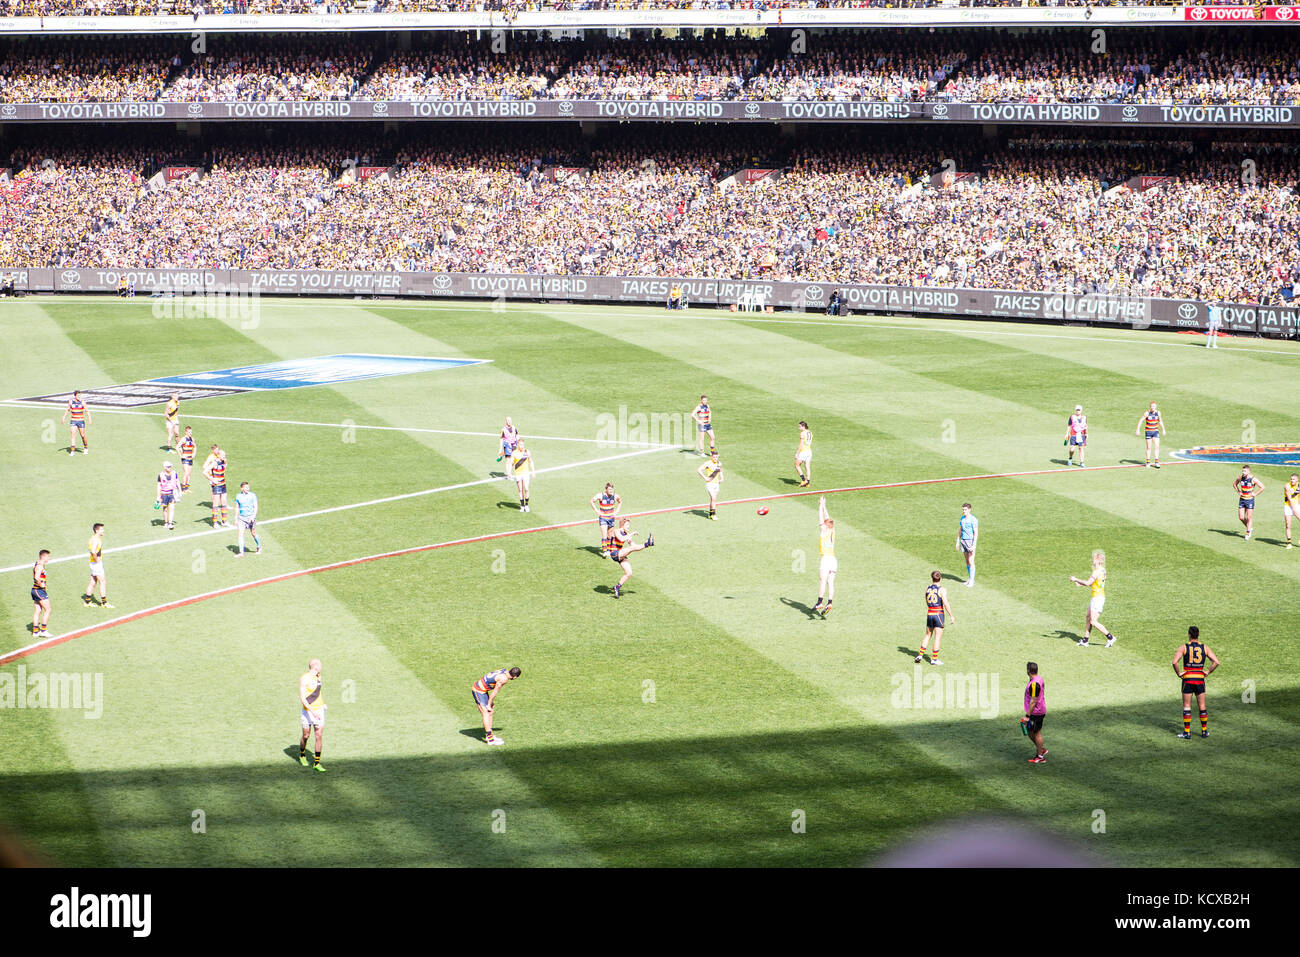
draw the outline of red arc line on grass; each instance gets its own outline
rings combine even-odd
[[[522,535],[589,525],[595,518],[491,533],[483,535],[411,547],[289,572],[171,601],[40,641],[0,656],[2,666],[64,643],[172,610],[259,587],[333,570],[351,567],[376,561],[457,546],[491,541]],[[1142,464],[1097,466],[1083,469],[1071,467],[927,479],[830,489],[813,489],[724,501],[717,505],[740,505],[817,495],[825,495],[957,482],[1066,473],[1142,468]],[[628,513],[625,517],[642,517],[690,510],[707,506],[701,503]],[[1177,460],[1169,465],[1197,463]]]

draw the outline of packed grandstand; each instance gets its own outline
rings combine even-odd
[[[1087,28],[891,30],[825,29],[795,38],[790,30],[512,30],[503,44],[489,31],[255,34],[8,37],[0,42],[0,103],[12,104],[432,101],[675,101],[925,103],[938,121],[944,104],[1092,104],[1274,107],[1275,123],[1132,125],[865,123],[287,122],[60,124],[10,121],[0,138],[0,270],[39,268],[335,270],[700,278],[1082,293],[1100,291],[1162,299],[1274,304],[1291,302],[1300,279],[1300,138],[1291,108],[1300,96],[1300,48],[1293,25],[1173,30],[1142,26],[1113,29],[1100,48]],[[13,14],[63,5],[9,2]]]

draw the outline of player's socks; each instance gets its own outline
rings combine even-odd
[[[613,588],[613,594],[616,599],[621,597],[621,586],[616,583]]]
[[[322,772],[326,770],[321,763],[321,752],[318,751],[314,753],[314,770]]]
[[[103,608],[114,608],[115,606],[111,603],[106,595],[100,597],[100,606]]]
[[[228,510],[226,506],[221,506],[221,518],[222,524],[228,524]]]
[[[820,596],[816,601],[813,607],[813,611],[818,611],[822,603],[823,600]]]
[[[1185,736],[1190,734],[1191,722],[1191,711],[1188,709],[1184,709],[1183,714],[1183,728]]]
[[[1202,734],[1203,736],[1207,734],[1208,722],[1208,715],[1207,711],[1203,710],[1199,714]]]
[[[88,606],[93,603],[93,596],[90,594],[83,594],[82,596],[84,605]]]

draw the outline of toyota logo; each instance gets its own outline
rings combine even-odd
[[[936,103],[933,108],[932,115],[936,118],[946,118],[948,111],[947,105],[943,103]]]
[[[16,115],[17,111],[16,106],[12,104],[4,104],[2,111],[4,116],[11,116]]]
[[[823,289],[817,285],[812,285],[805,288],[805,301],[814,302],[820,301],[823,297]]]
[[[1285,6],[1280,6],[1275,8],[1275,15],[1278,20],[1290,20],[1294,15],[1293,7]]]
[[[446,290],[451,288],[453,283],[451,276],[444,274],[438,274],[433,277],[433,287],[440,290]]]
[[[1138,110],[1136,106],[1128,105],[1123,108],[1122,113],[1124,120],[1136,120],[1138,115]]]
[[[1203,20],[1208,16],[1207,11],[1202,7],[1195,7],[1189,13],[1190,17],[1195,20]]]
[[[61,281],[66,284],[75,285],[80,283],[80,276],[78,271],[74,270],[65,270],[61,276]]]
[[[756,102],[750,102],[745,104],[744,112],[746,116],[757,117],[761,111],[760,105]]]
[[[192,116],[202,116],[204,111],[203,104],[196,102],[188,104],[188,113]]]
[[[558,113],[561,115],[572,115],[574,111],[574,106],[573,102],[567,100],[558,102]]]
[[[1183,303],[1178,308],[1178,313],[1181,318],[1187,319],[1191,319],[1196,317],[1198,313],[1197,307],[1191,303]]]
[[[378,116],[386,116],[388,113],[388,101],[377,101],[373,103],[373,115]]]

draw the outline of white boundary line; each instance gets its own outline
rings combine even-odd
[[[384,431],[481,437],[499,437],[499,433],[448,430],[395,426],[361,425],[348,422],[334,423],[190,414],[186,413],[183,418],[202,420],[315,427]],[[542,440],[597,444],[608,447],[644,448],[648,450],[675,448],[681,447],[661,443],[635,442],[577,437],[543,436],[527,434],[523,436],[527,441]],[[26,402],[18,400],[2,400],[0,408],[15,408],[57,410],[57,406],[50,403]],[[97,407],[91,406],[91,412],[95,414],[113,414],[155,417],[162,413]]]
[[[259,526],[286,522],[378,505],[509,480],[504,477],[492,477],[396,495],[355,503],[330,507],[297,514],[257,521]],[[202,531],[178,535],[104,549],[104,554],[119,553],[228,532],[227,528],[209,528]],[[599,458],[585,460],[535,470],[535,474],[549,473],[618,460],[665,450],[679,448],[675,446],[658,446]],[[87,558],[83,552],[75,555],[51,559],[47,564],[58,564]],[[0,569],[0,574],[31,569],[31,565],[25,563]]]

